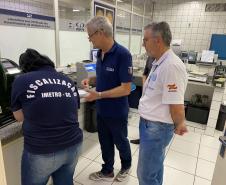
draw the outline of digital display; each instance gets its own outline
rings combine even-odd
[[[99,49],[92,49],[91,52],[91,59],[93,62],[97,62],[97,56]]]
[[[15,67],[12,63],[8,62],[2,62],[3,67],[7,69],[7,68],[11,68]]]
[[[188,57],[188,53],[186,52],[182,52],[181,54],[182,58],[187,58]]]
[[[87,72],[95,72],[96,70],[96,64],[86,64],[84,65]]]
[[[218,58],[222,60],[226,60],[226,34],[212,34],[210,48],[210,50],[215,51],[216,54],[218,54]]]

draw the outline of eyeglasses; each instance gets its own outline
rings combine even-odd
[[[150,39],[151,38],[143,38],[143,42],[142,45],[145,46]]]
[[[150,38],[143,38],[143,44],[146,44],[151,38],[152,40],[156,38],[155,36],[151,36]]]
[[[89,41],[98,31],[97,29],[95,32],[89,35],[88,36]]]

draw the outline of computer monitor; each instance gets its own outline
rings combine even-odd
[[[188,52],[186,51],[182,51],[180,55],[181,60],[184,62],[188,61]]]
[[[184,51],[181,52],[181,57],[183,58],[187,58],[188,56],[188,52]]]
[[[92,60],[94,62],[98,61],[97,60],[97,56],[99,49],[92,49],[90,53],[90,60]]]
[[[85,64],[84,66],[86,71],[89,72],[95,72],[96,70],[96,64],[92,64],[94,63],[90,64]]]
[[[188,63],[191,64],[196,64],[197,58],[197,52],[193,51],[189,51],[188,54]]]
[[[218,54],[218,58],[221,60],[226,60],[226,34],[212,34],[210,46],[209,50],[215,51],[216,54]]]
[[[214,63],[214,55],[215,51],[205,50],[203,50],[202,53],[201,58],[201,62],[204,63],[208,64],[209,65],[213,65]]]
[[[11,63],[8,61],[4,61],[3,63],[2,61],[2,66],[7,69],[10,68],[14,68],[15,66]]]

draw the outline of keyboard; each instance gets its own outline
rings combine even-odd
[[[205,76],[199,76],[189,75],[188,78],[189,81],[194,81],[199,82],[206,83],[207,79],[207,77]]]
[[[188,73],[192,76],[202,75],[206,75],[208,73],[196,71],[191,71]]]

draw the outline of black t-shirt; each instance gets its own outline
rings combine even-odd
[[[67,77],[55,71],[55,69],[51,67],[44,67],[39,70],[27,73],[24,74],[15,79],[14,83],[13,83],[11,100],[12,104],[12,110],[15,111],[22,109],[24,116],[23,128],[24,142],[24,148],[31,153],[39,154],[50,153],[64,149],[82,141],[82,132],[79,127],[77,109],[78,111],[78,102],[79,96],[76,88],[71,80]]]
[[[155,59],[151,57],[148,57],[146,63],[143,74],[144,76],[148,77],[149,74],[151,70],[152,66],[152,64]]]

